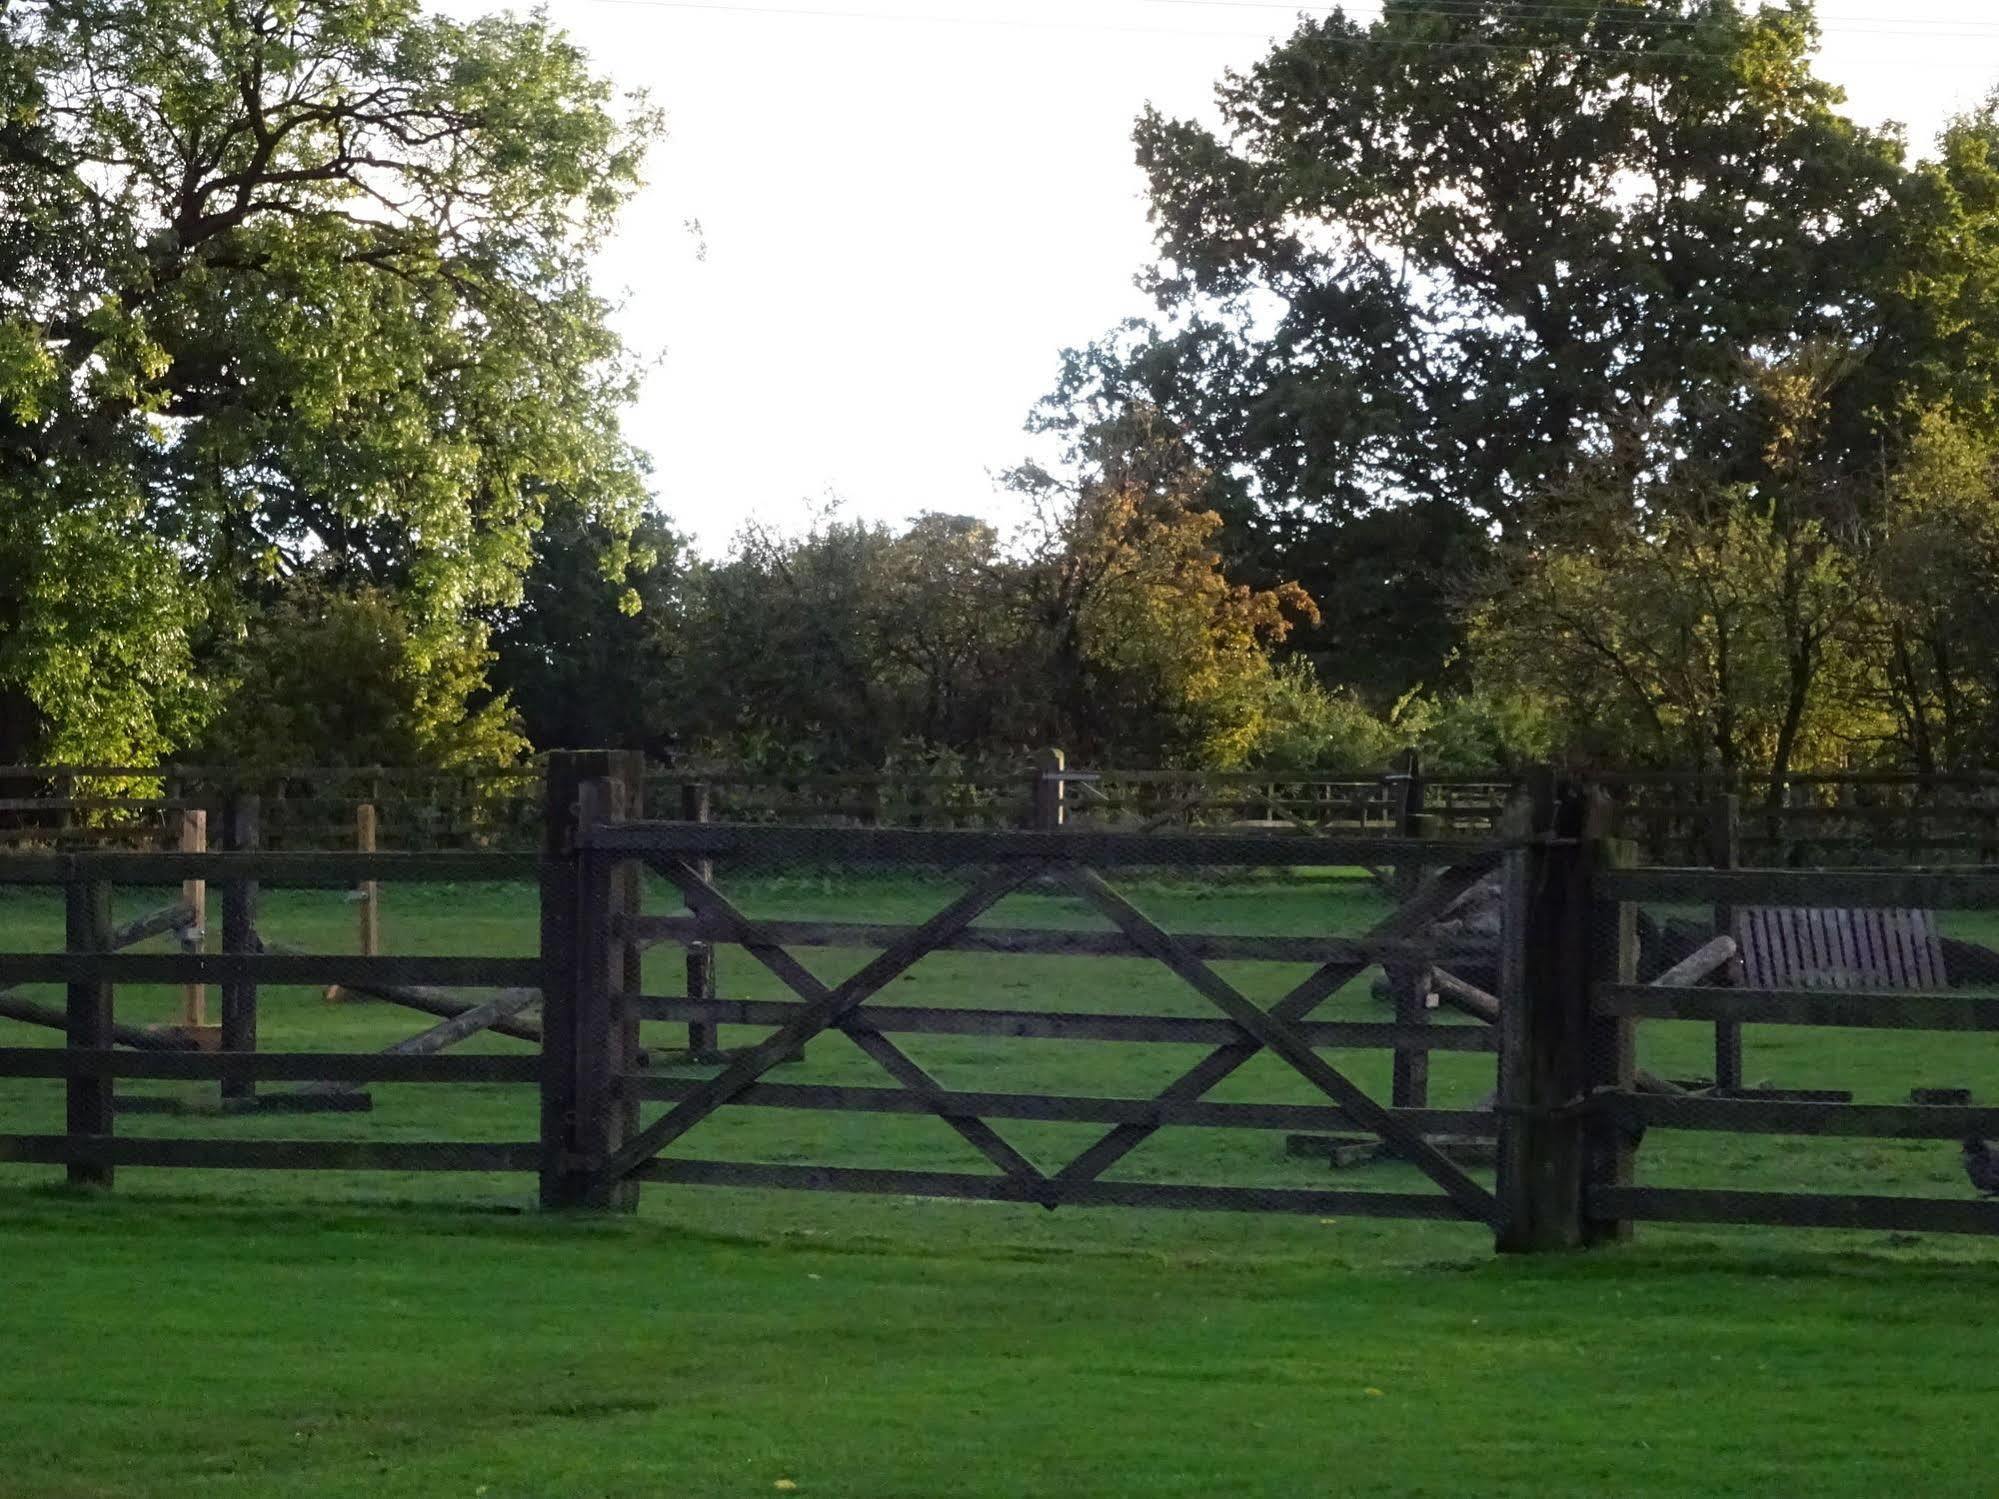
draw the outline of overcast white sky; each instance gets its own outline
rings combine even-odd
[[[551,13],[622,86],[647,89],[668,114],[670,132],[602,270],[604,288],[625,296],[621,327],[636,347],[662,357],[629,426],[655,459],[657,493],[678,524],[715,550],[750,516],[793,525],[830,492],[857,513],[895,518],[928,509],[1006,516],[987,476],[1028,450],[1021,421],[1053,381],[1059,348],[1087,341],[1147,305],[1131,285],[1151,246],[1129,129],[1147,100],[1175,114],[1203,111],[1224,68],[1250,64],[1291,27],[1300,5],[1259,0],[547,0]],[[1847,88],[1856,118],[1901,120],[1918,146],[1999,80],[1999,7],[1990,0],[1826,0],[1822,73]],[[500,7],[477,0],[441,0],[455,14]]]

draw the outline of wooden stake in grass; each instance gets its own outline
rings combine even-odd
[[[182,883],[182,902],[193,915],[180,934],[179,944],[183,953],[200,953],[204,947],[206,916],[206,881],[199,878],[190,878]],[[183,809],[180,814],[178,849],[184,853],[205,853],[207,849],[206,811],[202,809]],[[186,1027],[197,1028],[206,1026],[206,984],[191,982],[184,987],[181,1020]]]
[[[359,882],[356,889],[358,908],[358,941],[360,955],[373,957],[380,955],[379,881],[368,879]],[[360,853],[374,853],[377,849],[377,808],[372,802],[361,802],[355,808],[355,848]],[[324,992],[327,1002],[338,1002],[347,997],[341,986],[333,984]]]

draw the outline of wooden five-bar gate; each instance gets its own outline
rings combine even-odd
[[[1098,833],[1047,826],[1015,832],[779,828],[643,818],[643,766],[621,754],[554,757],[541,855],[264,853],[27,855],[0,859],[0,883],[59,885],[66,893],[64,950],[0,955],[0,985],[63,984],[63,1046],[0,1048],[0,1077],[64,1079],[68,1106],[62,1133],[0,1135],[0,1159],[61,1164],[77,1182],[109,1184],[118,1165],[287,1169],[535,1171],[547,1208],[630,1209],[643,1183],[856,1191],[1070,1206],[1126,1206],[1454,1219],[1487,1224],[1507,1250],[1568,1248],[1618,1236],[1647,1219],[1999,1232],[1999,1205],[1969,1201],[1654,1189],[1635,1184],[1637,1154],[1646,1128],[1938,1138],[1999,1131],[1999,1109],[1739,1100],[1690,1094],[1636,1066],[1635,1027],[1650,1019],[1999,1030],[1999,1001],[1942,994],[1760,991],[1729,984],[1733,944],[1724,936],[1650,985],[1637,982],[1637,905],[1999,907],[1999,875],[1632,869],[1600,796],[1538,780],[1495,838],[1348,842],[1323,837]],[[297,1107],[376,1083],[517,1084],[539,1092],[539,1138],[496,1142],[193,1138],[120,1133],[114,1117],[118,1079],[215,1080],[243,1107]],[[522,880],[540,887],[539,953],[529,958],[311,955],[279,950],[256,931],[260,888],[402,881]],[[1169,932],[1132,895],[1132,870],[1285,870],[1389,861],[1400,871],[1394,910],[1354,937]],[[1186,986],[1206,1012],[1166,1015],[883,1003],[890,986],[932,952],[1146,958]],[[1428,1192],[1129,1179],[1116,1168],[1162,1129],[1349,1130],[1373,1137],[1429,1180]],[[936,1117],[990,1164],[987,1173],[749,1162],[700,1153],[704,1125],[743,1107]],[[896,1038],[912,1034],[1186,1046],[1189,1065],[1147,1098],[947,1089]],[[914,925],[757,920],[733,903],[715,869],[774,860],[932,872],[963,891]],[[335,984],[427,1010],[440,1023],[374,1054],[287,1053],[256,1048],[257,985]],[[1377,1099],[1326,1056],[1329,1051],[1480,1052],[1497,1058],[1491,1106],[1447,1111]],[[223,892],[224,952],[123,953],[108,914],[111,887],[192,879]],[[1430,1024],[1398,1002],[1394,1020],[1321,1020],[1320,1006],[1374,966],[1440,973],[1481,1024]],[[112,1000],[118,983],[221,985],[223,1049],[196,1051],[118,1023]],[[837,1035],[881,1070],[881,1084],[784,1081],[779,1067],[821,1036]],[[982,922],[1011,894],[1060,891],[1105,920],[1092,932]],[[1274,1057],[1311,1088],[1314,1102],[1217,1100],[1209,1095],[1255,1057]],[[1035,1160],[1006,1138],[1010,1120],[1102,1126],[1065,1160]],[[715,949],[738,951],[777,978],[786,999],[740,1000],[716,994]],[[1294,964],[1305,971],[1275,1004],[1256,1004],[1216,963]],[[704,1077],[648,1067],[643,1025],[686,1027]],[[1440,920],[1496,880],[1502,919],[1496,940],[1455,935]],[[646,994],[642,954],[658,942],[687,950],[685,993]],[[1498,1140],[1492,1180],[1456,1160],[1439,1140],[1484,1132]],[[797,953],[814,948],[874,950],[845,978],[822,980]],[[486,1030],[523,1042],[513,1054],[463,1055],[449,1049]],[[717,1025],[761,1028],[764,1039],[731,1054],[712,1050]],[[1448,977],[1454,963],[1496,965],[1496,995]],[[680,912],[645,910],[646,871],[678,892]],[[0,1014],[34,1021],[35,1003],[5,991]],[[259,1084],[308,1085],[260,1095]]]

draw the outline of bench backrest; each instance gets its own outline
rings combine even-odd
[[[1735,935],[1742,955],[1744,984],[1752,988],[1796,988],[1826,990],[1938,991],[1948,987],[1941,941],[1934,912],[1905,909],[1814,909],[1750,906],[1735,911]]]

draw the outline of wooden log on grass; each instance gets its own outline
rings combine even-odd
[[[449,990],[431,986],[344,982],[339,986],[343,995],[370,998],[412,1009],[449,1021],[457,1019],[482,1008],[485,1002],[469,1001]],[[514,1011],[514,1017],[477,1027],[540,1045],[543,1030],[536,1022],[518,1018]],[[258,943],[260,951],[276,954],[300,955],[298,949],[260,937]],[[528,994],[538,1003],[541,992],[537,989],[504,989],[495,992],[495,998]]]
[[[113,1022],[109,1033],[114,1043],[138,1050],[168,1052],[196,1051],[200,1049],[194,1040],[171,1030],[153,1031]],[[67,1030],[66,1011],[25,999],[15,991],[0,991],[0,1017],[55,1030]]]
[[[427,1055],[434,1054],[517,1015],[540,1002],[539,989],[515,989],[502,992],[491,999],[420,1033],[400,1040],[382,1049],[381,1055]],[[361,1094],[361,1085],[349,1082],[320,1082],[306,1085],[296,1091],[303,1095],[324,1097]]]
[[[112,930],[107,937],[106,951],[118,951],[160,934],[179,931],[196,923],[194,909],[185,902],[178,902],[148,913]]]

